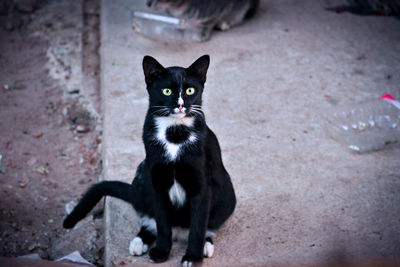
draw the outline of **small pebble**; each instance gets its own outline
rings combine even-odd
[[[33,243],[35,244],[30,244],[32,245],[28,246],[28,250],[31,251],[35,250],[36,248],[40,248],[40,244],[38,243]]]
[[[49,169],[45,168],[44,166],[40,166],[37,170],[40,174],[46,175],[50,173]]]
[[[39,138],[43,136],[43,132],[39,130],[40,131],[35,132],[33,135],[33,137],[38,138]]]
[[[76,131],[79,133],[85,133],[89,131],[89,128],[87,126],[83,125],[79,125],[76,127]]]
[[[27,163],[28,165],[32,167],[33,166],[35,165],[37,161],[36,158],[32,158],[28,160]]]

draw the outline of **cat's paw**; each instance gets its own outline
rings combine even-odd
[[[200,266],[201,262],[202,262],[203,258],[201,257],[190,255],[184,255],[181,262],[183,267],[189,267]]]
[[[162,250],[157,248],[158,247],[153,247],[149,252],[150,259],[154,262],[157,263],[163,262],[167,260],[169,256],[169,251]]]
[[[214,245],[210,242],[206,241],[204,247],[203,253],[204,257],[208,257],[209,258],[213,256],[214,252]]]
[[[223,31],[226,31],[230,29],[231,27],[228,22],[224,21],[222,21],[220,22],[215,26],[220,30]]]
[[[144,244],[142,240],[139,236],[137,236],[130,242],[129,249],[129,253],[134,256],[140,256],[147,252],[148,248],[148,245]]]

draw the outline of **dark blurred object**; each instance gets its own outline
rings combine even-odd
[[[32,13],[37,7],[37,1],[35,0],[14,0],[15,6],[18,11],[26,13]]]
[[[133,27],[135,31],[151,39],[162,41],[182,40],[199,42],[206,41],[211,37],[211,33],[213,29],[225,31],[242,23],[244,19],[248,18],[254,15],[258,7],[259,0],[146,0],[146,5],[156,11],[151,13],[146,10],[136,10],[133,14]]]
[[[43,0],[0,0],[0,15],[5,15],[4,28],[8,31],[18,30],[28,23],[30,19],[30,15],[38,8],[40,3],[45,1]]]
[[[369,15],[382,16],[395,16],[400,17],[400,0],[348,0],[348,5],[343,5],[330,8],[326,9],[338,13],[348,12],[353,14],[365,16]]]
[[[5,14],[9,13],[9,12],[13,5],[13,0],[4,0],[0,1],[0,14]]]
[[[6,14],[13,13],[15,10],[24,13],[31,13],[35,11],[37,9],[38,5],[38,1],[36,0],[1,0],[0,3],[0,14]]]

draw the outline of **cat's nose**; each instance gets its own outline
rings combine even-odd
[[[180,112],[182,111],[183,107],[181,104],[178,108]]]

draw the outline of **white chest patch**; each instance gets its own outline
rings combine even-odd
[[[170,189],[169,192],[169,197],[172,203],[177,207],[181,207],[185,204],[186,198],[186,193],[182,186],[174,179],[174,183]]]
[[[165,150],[165,154],[169,161],[175,161],[178,156],[180,151],[182,147],[197,140],[197,138],[193,133],[189,136],[188,140],[183,143],[179,144],[172,143],[168,141],[166,137],[166,133],[167,129],[171,126],[178,125],[184,125],[188,127],[192,127],[194,123],[194,118],[191,117],[177,118],[169,116],[170,117],[156,117],[155,122],[157,130],[156,135],[156,139],[163,145]]]

